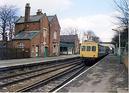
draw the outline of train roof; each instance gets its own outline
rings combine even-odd
[[[100,46],[105,47],[109,47],[107,46],[102,45],[98,42],[92,41],[86,41],[81,43],[82,45],[90,43],[89,44],[97,45],[98,44]]]
[[[93,41],[85,41],[87,42],[82,42],[81,45],[89,45],[87,44],[92,45],[98,45],[98,43]]]
[[[91,41],[86,41],[84,42],[81,43],[97,43],[99,42]]]

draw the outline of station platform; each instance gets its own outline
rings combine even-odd
[[[72,58],[79,57],[79,55],[62,55],[60,56],[52,57],[40,58],[42,57],[32,58],[18,59],[2,60],[0,60],[0,68],[8,67],[22,65],[30,64],[37,63],[54,61],[67,59]]]
[[[118,57],[114,55],[109,55],[107,56],[85,71],[76,77],[59,89],[54,92],[76,92],[93,93],[128,93],[128,72],[124,64],[121,64]]]

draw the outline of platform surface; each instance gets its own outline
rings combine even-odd
[[[113,55],[109,55],[107,56],[97,63],[92,67],[88,69],[83,73],[66,84],[61,88],[55,91],[60,92],[76,92],[93,93],[128,93],[128,74],[127,70],[124,65],[125,64],[120,64],[119,59],[119,57]]]
[[[40,57],[36,58],[32,58],[18,59],[4,60],[0,60],[0,68],[12,66],[14,66],[26,64],[38,63],[52,61],[61,60],[70,58],[79,57],[79,55],[60,55],[62,56],[50,57],[42,58]]]

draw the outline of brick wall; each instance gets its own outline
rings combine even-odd
[[[13,43],[13,48],[18,48],[19,43],[23,43],[25,47],[23,48],[30,48],[30,40],[14,40]]]
[[[15,25],[15,34],[16,34],[20,31],[24,31],[22,30],[27,31],[40,30],[40,23],[38,22],[34,22],[32,23],[24,23],[18,24]],[[26,28],[25,25],[25,24],[26,24]]]
[[[42,36],[41,40],[42,39],[41,41],[43,42],[45,38],[46,45],[48,48],[49,44],[49,25],[48,20],[46,15],[41,19],[40,20],[40,29],[42,33],[40,34],[42,34],[41,38]],[[43,33],[44,35],[44,30],[45,32],[45,37],[44,37]]]
[[[18,31],[22,31],[24,28],[24,24],[23,23],[21,24],[15,24],[15,34],[18,34],[20,32]]]
[[[55,54],[53,54],[54,50],[54,46],[56,46],[58,49],[58,53],[56,53],[56,55],[59,55],[59,49],[60,51],[59,47],[60,48],[59,44],[60,46],[60,27],[56,16],[55,16],[52,21],[51,21],[49,25],[50,27],[50,41],[49,45],[50,43],[49,47],[50,46],[49,50],[50,52],[50,56],[54,56]],[[55,40],[54,36],[54,34],[55,32],[57,36]]]
[[[76,37],[75,44],[75,54],[78,54],[79,52],[79,41],[78,37]]]

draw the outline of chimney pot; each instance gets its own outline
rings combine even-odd
[[[39,15],[43,14],[42,11],[42,9],[38,9],[37,11],[37,15]]]
[[[30,4],[28,2],[25,7],[25,20],[24,18],[25,22],[29,21],[30,13]]]
[[[26,7],[30,7],[30,4],[28,3],[27,2]]]

